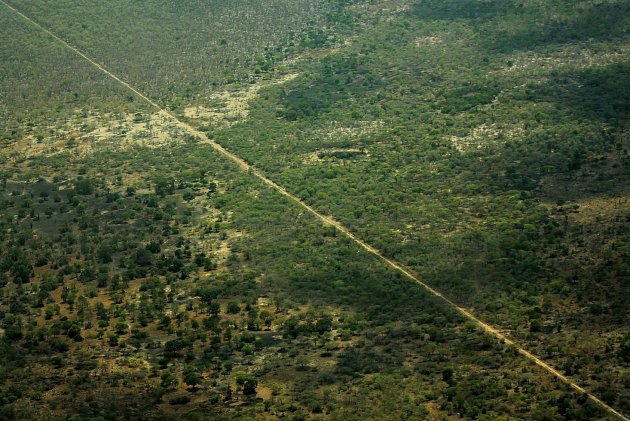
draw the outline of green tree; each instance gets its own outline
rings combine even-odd
[[[196,390],[198,385],[202,382],[203,379],[197,370],[190,368],[188,368],[184,373],[184,382],[190,387],[194,390]]]
[[[241,310],[237,302],[233,301],[229,301],[227,307],[227,312],[230,314],[238,314],[240,311]]]
[[[169,371],[166,371],[161,374],[160,379],[161,377],[161,385],[163,388],[173,390],[177,388],[177,386],[178,382],[176,377],[173,373]]]
[[[243,394],[247,396],[255,395],[256,393],[258,382],[256,378],[253,375],[241,372],[237,374],[237,384],[241,386]]]
[[[94,188],[92,182],[88,179],[82,178],[75,181],[75,190],[76,194],[81,195],[90,195],[94,192]]]

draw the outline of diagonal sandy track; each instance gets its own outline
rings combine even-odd
[[[401,273],[407,278],[419,285],[454,309],[466,318],[474,323],[484,331],[498,339],[502,342],[513,347],[522,355],[578,392],[584,394],[608,413],[624,421],[630,421],[630,419],[613,408],[565,376],[557,370],[513,341],[496,328],[482,321],[464,308],[459,306],[422,280],[402,265],[384,256],[380,251],[357,237],[343,225],[332,218],[322,214],[270,179],[261,171],[251,165],[210,138],[204,133],[184,122],[160,106],[141,92],[108,70],[103,66],[57,35],[4,1],[0,0],[3,5],[87,61],[92,65],[134,93],[155,108],[163,115],[174,122],[178,127],[201,140],[201,142],[207,144],[239,166],[242,170],[252,174],[270,187],[283,195],[318,219],[334,227],[364,249],[382,261],[387,265]]]

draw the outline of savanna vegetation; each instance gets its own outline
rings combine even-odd
[[[342,223],[361,238],[527,348],[621,412],[630,413],[629,246],[629,6],[623,1],[338,0],[170,2],[13,0],[9,3],[87,54],[181,119],[200,129],[316,209]],[[345,237],[241,169],[35,26],[0,5],[0,143],[0,418],[7,419],[487,419],[604,419],[609,416],[600,407],[539,368]]]

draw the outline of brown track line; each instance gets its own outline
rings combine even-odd
[[[469,320],[473,322],[485,332],[493,336],[502,342],[513,347],[522,355],[578,392],[585,395],[607,412],[624,421],[630,421],[630,419],[578,385],[550,365],[522,347],[497,329],[476,317],[465,308],[459,306],[415,275],[411,271],[400,264],[384,256],[380,251],[357,237],[342,224],[328,216],[322,214],[270,179],[262,172],[222,146],[202,132],[182,121],[150,99],[141,92],[108,70],[103,66],[57,35],[18,10],[4,0],[0,0],[6,7],[87,61],[92,65],[137,95],[175,123],[179,127],[190,134],[200,139],[221,154],[228,158],[244,171],[252,174],[270,187],[283,195],[299,206],[306,210],[318,219],[334,227],[357,244],[392,268],[403,274],[408,279],[421,286],[431,294],[440,299]]]

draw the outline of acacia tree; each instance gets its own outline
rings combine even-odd
[[[203,379],[196,369],[188,368],[184,373],[184,381],[193,391],[197,390],[197,386],[201,383]]]
[[[236,380],[238,385],[242,387],[243,394],[247,396],[255,395],[257,387],[257,379],[253,375],[241,372],[237,374],[237,378]]]

